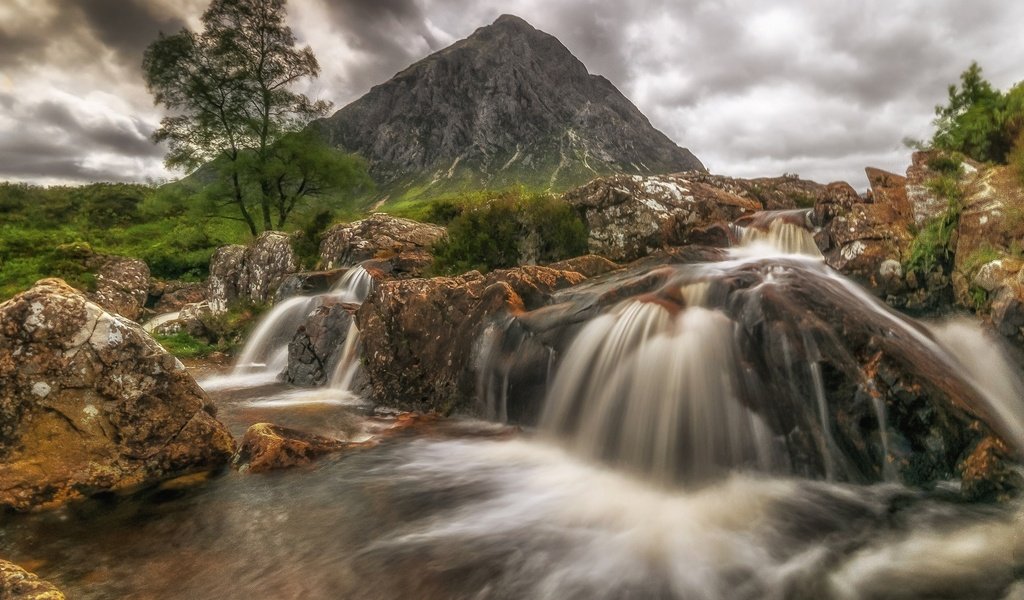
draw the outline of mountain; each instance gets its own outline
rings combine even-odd
[[[416,63],[327,118],[316,123],[332,145],[364,156],[382,195],[394,200],[436,195],[468,189],[499,188],[522,184],[531,189],[564,190],[598,176],[619,173],[652,174],[705,169],[696,157],[654,128],[643,114],[605,78],[592,74],[559,40],[515,16],[505,15],[460,41]]]

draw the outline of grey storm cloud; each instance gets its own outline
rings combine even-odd
[[[611,80],[666,134],[698,155],[712,171],[739,176],[774,175],[786,171],[825,181],[843,179],[863,188],[863,167],[870,165],[900,171],[910,160],[902,138],[928,136],[934,105],[944,101],[945,89],[975,59],[995,85],[1004,89],[1024,78],[1020,64],[1024,41],[1017,30],[1024,19],[1024,4],[997,0],[884,3],[880,1],[767,3],[754,0],[632,0],[290,0],[288,7],[294,32],[320,59],[323,75],[305,91],[343,105],[417,60],[465,36],[504,13],[516,14],[559,38],[590,70]],[[103,173],[138,179],[165,176],[159,150],[146,140],[161,118],[144,88],[139,69],[142,52],[161,30],[170,33],[195,22],[205,6],[204,0],[42,0],[20,4],[23,15],[0,6],[0,159],[5,177],[49,181],[89,179]],[[75,97],[92,99],[76,106]]]
[[[147,46],[162,32],[170,34],[182,29],[186,24],[182,18],[167,15],[154,7],[152,3],[144,0],[78,0],[79,9],[87,26],[105,46],[115,51],[120,59],[126,64],[135,67],[140,67],[142,54]]]

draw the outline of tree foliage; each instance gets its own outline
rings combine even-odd
[[[961,153],[975,160],[983,162],[1006,163],[1014,146],[1022,144],[1021,138],[1024,131],[1024,84],[1018,84],[1005,94],[994,88],[982,75],[982,69],[975,62],[961,74],[959,86],[949,85],[947,105],[936,106],[935,132],[931,143],[932,147]]]
[[[319,76],[319,65],[310,47],[298,48],[292,31],[285,23],[285,0],[214,0],[202,16],[202,32],[183,30],[171,36],[162,34],[146,50],[142,64],[147,84],[156,102],[171,111],[153,137],[168,144],[167,165],[193,170],[207,164],[222,184],[219,190],[226,202],[236,205],[240,217],[254,235],[260,230],[283,226],[298,201],[328,190],[363,185],[368,181],[361,164],[332,150],[308,134],[298,134],[311,120],[325,114],[331,105],[325,101],[314,101],[291,89],[298,81]]]

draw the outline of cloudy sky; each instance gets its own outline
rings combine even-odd
[[[505,12],[516,14],[559,38],[589,69],[610,79],[667,135],[696,154],[712,172],[738,176],[777,175],[787,171],[821,181],[843,179],[864,188],[863,166],[871,165],[902,172],[910,158],[902,139],[928,137],[933,106],[945,99],[945,88],[975,59],[991,81],[1003,90],[1024,78],[1024,3],[999,0],[908,0],[897,2],[717,0],[289,0],[289,19],[299,40],[313,47],[324,73],[305,91],[343,106],[414,61],[461,38]],[[162,149],[147,141],[162,116],[144,88],[139,67],[143,50],[161,32],[196,26],[208,0],[0,0],[0,178],[49,184],[105,180],[147,181],[175,177],[162,166]]]

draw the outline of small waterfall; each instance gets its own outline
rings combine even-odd
[[[748,256],[762,257],[796,255],[807,256],[824,259],[811,233],[802,222],[793,222],[792,218],[779,218],[770,219],[766,224],[759,223],[737,228],[741,242],[739,247],[733,249],[733,255],[741,257]]]
[[[361,265],[349,269],[327,293],[310,296],[299,296],[287,299],[274,306],[261,320],[246,342],[229,375],[209,378],[200,383],[206,390],[254,387],[271,384],[279,380],[281,373],[288,367],[288,346],[298,330],[313,312],[327,300],[357,306],[362,303],[372,290],[374,277]],[[347,391],[358,365],[356,346],[358,342],[358,330],[353,321],[339,362],[329,382],[329,388]]]
[[[549,394],[540,427],[551,435],[570,437],[570,445],[587,456],[607,459],[666,484],[682,479],[707,479],[728,468],[749,467],[769,471],[786,464],[784,458],[764,421],[740,401],[733,372],[732,323],[722,312],[696,307],[673,311],[654,302],[628,301],[588,324],[570,347]]]

